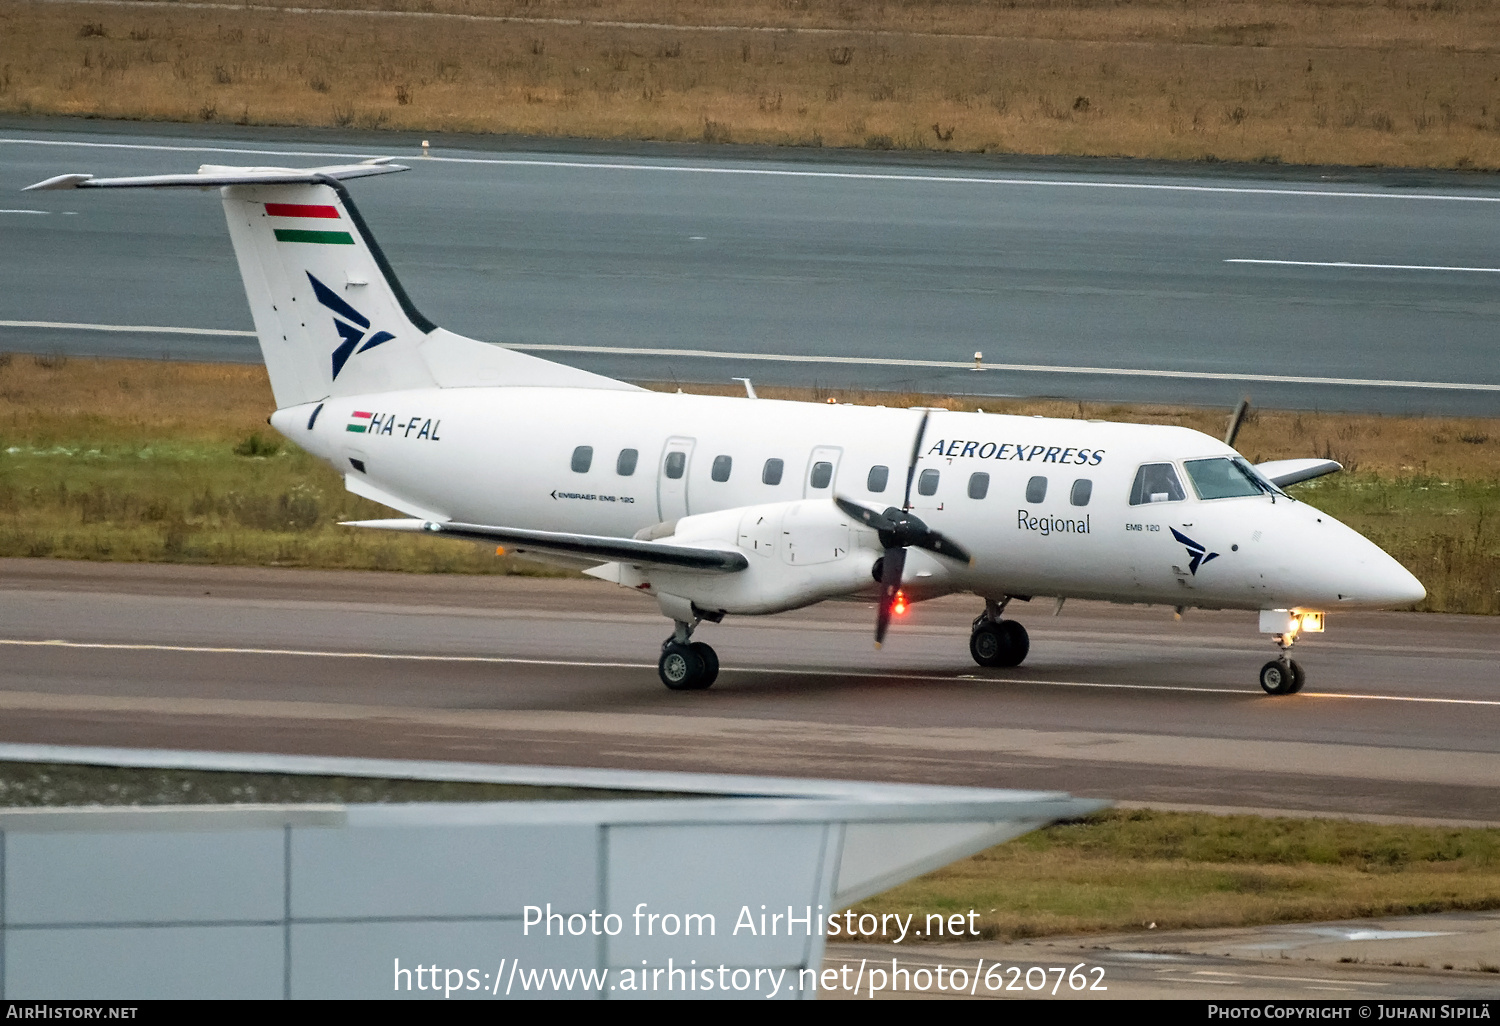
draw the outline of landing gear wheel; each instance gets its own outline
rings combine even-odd
[[[1293,678],[1293,685],[1289,693],[1295,694],[1301,691],[1305,683],[1305,673],[1298,663],[1294,660],[1289,660],[1288,663],[1292,672]]]
[[[1294,694],[1301,687],[1301,671],[1297,664],[1283,658],[1268,662],[1262,667],[1259,677],[1260,685],[1267,694],[1276,695]]]
[[[1019,665],[1026,657],[1029,651],[1029,637],[1024,627],[1017,621],[1005,620],[997,622],[985,620],[972,631],[970,643],[971,654],[977,664],[988,667],[1013,667]]]
[[[673,690],[693,690],[703,686],[699,682],[705,675],[706,668],[700,655],[693,650],[694,646],[671,641],[663,646],[658,665],[659,676],[667,688]]]
[[[700,659],[704,668],[703,674],[695,689],[705,689],[712,685],[716,679],[719,671],[719,661],[715,650],[704,642],[693,642],[689,647]]]

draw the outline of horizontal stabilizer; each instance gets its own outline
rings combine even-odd
[[[1254,469],[1278,487],[1285,487],[1343,470],[1341,463],[1327,459],[1306,458],[1274,461],[1256,464]]]
[[[405,166],[388,163],[391,158],[382,157],[359,163],[307,169],[296,169],[265,167],[222,167],[204,164],[196,174],[176,174],[115,178],[98,178],[92,175],[79,173],[59,175],[27,187],[21,191],[44,191],[83,188],[119,188],[206,187],[246,185],[311,184],[322,183],[329,179],[340,180],[392,173],[408,170]]]
[[[637,565],[664,566],[707,571],[734,572],[746,569],[749,560],[737,548],[676,544],[660,541],[648,541],[450,522],[440,522],[411,519],[345,522],[343,526],[425,533],[510,546],[517,552],[532,550],[616,561]]]
[[[196,173],[109,178],[77,173],[59,175],[28,187],[32,190],[139,188],[217,189],[278,408],[289,408],[334,397],[408,389],[511,386],[638,390],[637,386],[507,348],[464,337],[438,327],[416,308],[356,207],[343,181],[409,170],[381,156],[357,163],[301,168],[201,165]],[[422,509],[395,504],[403,512],[422,517]]]

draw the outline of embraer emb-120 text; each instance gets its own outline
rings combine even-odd
[[[676,627],[661,649],[659,675],[670,689],[707,688],[719,672],[714,649],[691,639],[697,625],[733,614],[771,614],[841,595],[876,599],[876,642],[907,603],[958,591],[983,597],[969,647],[981,666],[1016,666],[1028,655],[1027,631],[1002,615],[1011,599],[1041,596],[1260,611],[1260,626],[1283,650],[1259,672],[1261,687],[1274,695],[1299,691],[1304,671],[1284,654],[1302,631],[1322,631],[1324,610],[1408,605],[1424,598],[1424,586],[1376,545],[1281,488],[1341,468],[1314,458],[1251,466],[1226,442],[1184,428],[1101,422],[660,393],[453,334],[422,317],[402,288],[342,182],[405,169],[380,161],[305,170],[204,166],[195,174],[108,179],[65,174],[29,188],[218,187],[277,405],[270,421],[284,436],[338,468],[348,489],[408,515],[350,525],[467,539],[569,566],[652,596]]]

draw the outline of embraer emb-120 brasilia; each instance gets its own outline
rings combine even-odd
[[[982,667],[1018,666],[1029,652],[1027,631],[1003,615],[1010,600],[1042,596],[1255,611],[1282,651],[1260,670],[1260,685],[1272,695],[1299,691],[1304,671],[1284,654],[1301,632],[1322,630],[1325,610],[1409,605],[1425,597],[1424,587],[1391,557],[1354,531],[1281,489],[1340,467],[1316,458],[1251,465],[1226,441],[1177,427],[661,393],[450,333],[424,318],[409,299],[347,192],[345,180],[406,169],[373,161],[307,170],[204,166],[195,174],[107,179],[65,174],[29,188],[218,187],[278,409],[269,420],[285,437],[336,467],[349,490],[408,515],[350,525],[467,539],[571,566],[653,597],[675,626],[659,654],[660,677],[669,689],[705,689],[719,672],[714,649],[691,638],[702,621],[786,611],[843,595],[876,599],[876,643],[903,604],[959,591],[983,598],[969,646]]]

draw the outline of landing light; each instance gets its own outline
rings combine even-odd
[[[1294,638],[1303,633],[1324,633],[1324,613],[1319,611],[1261,610],[1259,631]]]

